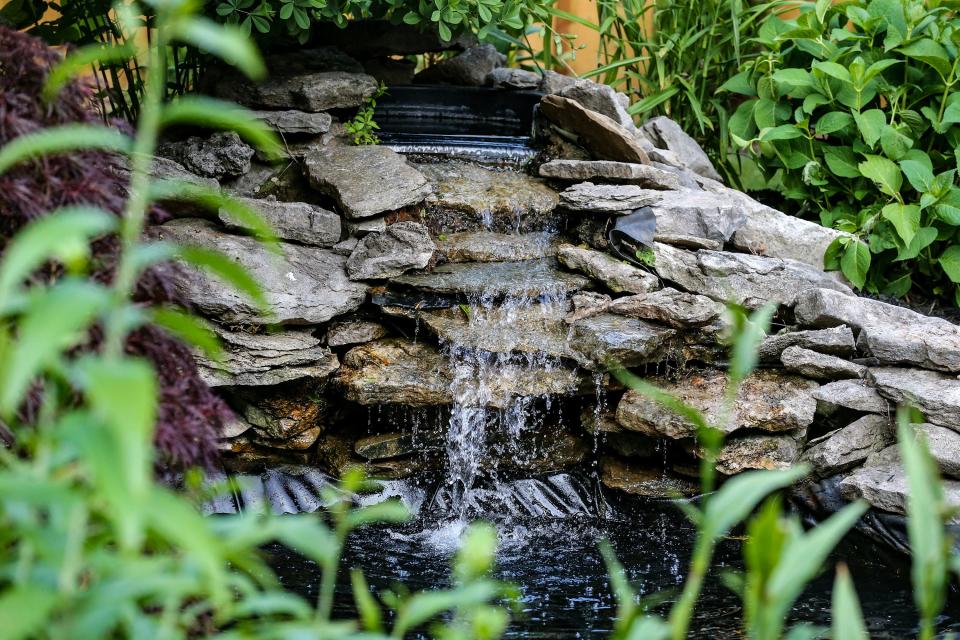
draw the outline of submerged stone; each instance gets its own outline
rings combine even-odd
[[[356,219],[367,218],[422,202],[432,192],[425,177],[399,154],[384,146],[376,145],[351,146],[331,144],[327,147],[307,154],[304,159],[304,169],[312,187],[334,198],[349,218]]]
[[[427,201],[427,224],[436,234],[483,230],[511,233],[549,230],[557,225],[553,213],[558,203],[558,195],[541,181],[526,174],[507,170],[495,170],[464,162],[451,161],[432,164],[416,165],[432,186],[434,194]]]
[[[449,262],[500,262],[532,260],[555,256],[556,248],[552,241],[554,236],[546,232],[537,232],[521,234],[510,234],[481,231],[439,235],[436,241],[437,251]]]
[[[816,406],[812,393],[818,386],[815,382],[769,370],[759,370],[748,376],[741,386],[728,421],[721,423],[727,379],[725,374],[718,371],[706,371],[688,376],[678,381],[653,381],[660,389],[702,412],[710,424],[726,433],[730,433],[743,429],[755,429],[772,432],[798,431],[804,429],[813,422]],[[654,436],[678,439],[696,436],[696,427],[684,418],[639,392],[628,390],[617,407],[617,421],[626,428]]]
[[[162,239],[169,239],[179,244],[218,250],[245,268],[263,289],[270,315],[266,316],[243,294],[218,279],[192,267],[183,266],[176,286],[198,311],[225,323],[240,323],[319,324],[341,314],[356,310],[366,300],[367,286],[349,280],[345,271],[346,258],[320,248],[280,243],[280,255],[276,255],[256,239],[227,234],[216,230],[210,223],[198,220],[184,219],[173,221],[153,230]]]
[[[590,281],[585,277],[559,270],[553,260],[479,263],[457,263],[441,265],[429,272],[405,274],[392,280],[393,283],[432,293],[451,294],[463,294],[476,296],[499,297],[506,296],[536,298],[543,296],[560,296],[590,286]]]
[[[651,291],[659,286],[659,281],[653,274],[621,261],[606,253],[572,245],[566,244],[558,246],[557,255],[560,262],[568,268],[579,271],[602,283],[613,292],[644,293]]]

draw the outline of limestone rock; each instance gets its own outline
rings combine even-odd
[[[267,319],[246,296],[219,280],[193,268],[185,267],[177,285],[182,294],[201,312],[226,323],[262,323],[269,320],[280,324],[316,324],[328,321],[333,317],[357,309],[366,299],[367,286],[349,280],[345,271],[345,258],[323,249],[280,243],[281,255],[275,255],[255,239],[221,233],[205,221],[183,219],[170,222],[156,229],[157,236],[180,244],[218,250],[245,268],[262,287],[272,315]]]
[[[890,414],[891,408],[890,403],[880,396],[878,392],[863,381],[855,380],[842,380],[825,384],[813,393],[818,402],[818,412],[829,416],[838,406],[858,412],[886,415]]]
[[[272,438],[259,435],[259,432],[253,439],[254,443],[261,446],[289,451],[302,451],[310,448],[317,441],[323,430],[321,426],[313,426],[295,435],[285,438]]]
[[[387,329],[377,322],[362,320],[339,320],[331,323],[327,330],[326,341],[328,347],[339,347],[370,342],[385,337],[388,333]]]
[[[393,279],[393,283],[432,293],[500,297],[505,296],[523,297],[558,296],[591,286],[589,280],[582,276],[559,270],[555,261],[548,259],[531,261],[479,263],[454,263],[437,266],[431,272],[419,273],[408,273]]]
[[[556,94],[561,97],[574,100],[584,107],[609,118],[628,131],[635,131],[636,127],[632,118],[627,111],[629,104],[629,98],[623,94],[616,92],[612,87],[586,79],[576,79],[574,82],[563,88]]]
[[[276,440],[286,440],[312,429],[323,426],[327,408],[325,402],[316,396],[317,384],[308,380],[270,387],[247,387],[234,390],[234,402],[240,404],[242,416],[252,425],[258,436]]]
[[[331,145],[323,149],[307,154],[304,159],[305,170],[312,186],[335,199],[349,218],[367,218],[421,202],[430,194],[430,188],[424,176],[401,156],[387,147],[378,145],[348,146]]]
[[[275,333],[257,334],[229,331],[216,325],[212,325],[223,345],[223,352],[221,361],[214,361],[199,353],[195,357],[201,377],[210,386],[257,386],[274,385],[302,378],[326,378],[340,366],[337,357],[320,344],[320,340],[313,336],[310,331],[290,330]]]
[[[905,472],[900,464],[894,463],[880,466],[862,467],[841,481],[840,487],[843,497],[849,500],[862,498],[876,508],[888,512],[906,515],[906,503],[909,492],[909,483]],[[960,481],[946,480],[943,484],[945,504],[952,509],[960,508]],[[959,519],[955,516],[950,523],[957,523]]]
[[[539,169],[539,175],[545,178],[568,181],[593,181],[632,184],[651,189],[676,190],[681,189],[681,182],[677,175],[650,165],[624,162],[574,160],[558,159],[542,164]]]
[[[158,154],[176,161],[189,171],[200,176],[217,179],[242,175],[249,171],[254,153],[253,148],[243,142],[236,132],[217,132],[208,138],[193,136],[184,141],[163,143],[158,149]]]
[[[797,346],[814,351],[841,357],[851,357],[854,353],[855,347],[853,331],[847,326],[842,325],[831,329],[813,330],[785,331],[765,337],[758,348],[759,360],[767,362],[778,361],[785,348]]]
[[[356,441],[354,449],[358,455],[369,460],[381,460],[422,453],[429,450],[438,450],[443,448],[444,441],[442,436],[435,433],[391,433],[369,436]]]
[[[541,112],[550,120],[562,128],[578,136],[580,143],[599,159],[647,164],[649,157],[630,130],[624,127],[613,119],[584,107],[575,100],[554,95],[546,95],[541,102]]]
[[[541,93],[548,94],[555,94],[577,82],[578,78],[566,75],[550,70],[545,70],[540,84],[538,89]]]
[[[352,348],[345,356],[338,377],[346,399],[363,405],[396,404],[411,406],[425,406],[451,404],[454,400],[453,389],[454,378],[449,358],[429,346],[400,339],[385,339]],[[585,384],[574,371],[560,367],[546,367],[535,372],[526,367],[507,365],[503,367],[489,380],[483,398],[475,398],[476,403],[505,409],[514,398],[565,395],[578,392]]]
[[[358,220],[347,220],[343,223],[347,233],[351,236],[356,237],[358,241],[363,237],[371,233],[384,233],[388,227],[385,216],[379,216]]]
[[[539,73],[528,71],[521,69],[500,67],[492,70],[486,77],[486,84],[493,86],[494,88],[505,89],[534,90],[538,88],[541,82],[542,78]]]
[[[426,228],[420,224],[409,220],[389,225],[384,233],[369,234],[361,240],[347,261],[346,266],[349,277],[354,280],[377,279],[396,277],[411,269],[425,268],[433,256],[435,246]]]
[[[658,279],[650,273],[621,261],[606,253],[566,244],[558,247],[557,252],[558,260],[565,266],[571,269],[576,270],[601,282],[613,292],[644,293],[651,291],[658,286]]]
[[[917,424],[912,426],[915,431],[924,435],[929,452],[942,473],[954,479],[960,479],[960,433],[934,424]]]
[[[722,177],[718,173],[705,153],[698,143],[686,133],[682,129],[676,122],[664,116],[660,116],[647,121],[641,128],[642,132],[659,148],[668,150],[675,154],[686,167],[698,174],[717,181],[722,181]]]
[[[695,250],[704,249],[718,251],[723,249],[724,241],[699,237],[694,235],[667,233],[655,233],[653,241],[681,248]]]
[[[601,460],[601,481],[606,487],[623,491],[629,494],[650,498],[671,499],[678,497],[696,495],[699,491],[699,485],[690,480],[673,475],[661,469],[631,466],[616,458],[606,457]]]
[[[672,327],[680,329],[706,326],[719,319],[725,311],[723,305],[707,297],[683,292],[670,288],[664,288],[650,293],[619,298],[611,302],[608,308],[610,312],[629,317],[660,322]]]
[[[806,428],[814,419],[816,403],[811,393],[819,386],[811,381],[769,370],[759,370],[750,375],[741,386],[729,421],[723,425],[719,423],[722,413],[723,398],[727,382],[726,375],[717,371],[708,371],[688,376],[676,382],[657,383],[658,388],[704,413],[709,423],[727,433],[743,429],[755,429],[772,432],[796,431]],[[682,438],[695,436],[696,430],[693,424],[638,392],[630,390],[622,398],[617,408],[617,421],[626,428],[657,437]]]
[[[795,437],[791,435],[750,434],[742,436],[735,436],[725,441],[716,458],[716,468],[719,473],[730,476],[749,470],[780,470],[790,468],[800,455],[800,446]]]
[[[275,199],[238,198],[241,202],[260,214],[272,228],[278,238],[295,241],[299,243],[324,247],[331,247],[341,239],[341,220],[339,215],[318,206],[300,202],[280,202]],[[221,209],[219,213],[220,220],[228,227],[242,230],[248,228],[233,217],[228,211]]]
[[[573,294],[570,299],[572,309],[564,319],[565,323],[572,324],[581,319],[593,316],[607,311],[613,299],[609,295],[590,291],[584,291]]]
[[[558,195],[540,180],[518,172],[488,169],[469,163],[452,161],[417,166],[433,187],[434,195],[428,201],[428,226],[437,233],[483,230],[510,233],[548,230],[555,226],[554,210],[558,203]]]
[[[868,377],[869,381],[874,385],[881,395],[896,404],[910,405],[920,410],[926,417],[929,422],[960,431],[960,381],[953,377],[935,372],[916,369],[886,368],[871,368]]]
[[[818,289],[806,291],[798,297],[795,312],[798,322],[814,326],[830,326],[845,324],[860,330],[857,346],[860,350],[886,364],[909,364],[924,368],[960,373],[960,327],[946,320],[926,316],[908,309],[836,291]]]
[[[492,44],[482,44],[471,47],[462,53],[432,65],[417,74],[414,79],[415,83],[434,84],[447,84],[463,86],[483,86],[489,74],[495,69],[506,63],[506,57],[497,51]]]
[[[267,109],[294,109],[316,113],[334,109],[356,108],[377,91],[378,85],[374,78],[364,73],[337,70],[323,71],[300,71],[289,73],[271,73],[263,82],[255,83],[234,74],[226,74],[215,82],[214,92],[220,97],[249,107]]]
[[[865,461],[870,454],[878,452],[894,442],[895,438],[893,426],[889,418],[878,415],[867,415],[844,427],[812,441],[802,457],[813,466],[814,473],[821,477],[831,476],[849,469]]]
[[[499,262],[531,260],[555,256],[557,250],[552,241],[552,234],[544,232],[520,234],[506,234],[483,231],[442,234],[436,242],[438,252],[449,262]]]
[[[788,370],[810,378],[821,380],[833,380],[855,378],[859,379],[866,375],[867,370],[865,366],[847,361],[838,357],[820,353],[798,346],[790,346],[781,353],[781,363]]]
[[[718,251],[701,250],[695,253],[656,243],[654,250],[655,259],[654,268],[662,279],[674,282],[686,290],[707,296],[719,301],[732,301],[750,308],[757,308],[770,301],[789,306],[805,291],[820,288],[830,288],[841,293],[853,294],[850,288],[832,279],[825,273],[806,264],[794,261]]]
[[[336,244],[332,247],[332,251],[338,255],[347,256],[351,255],[361,239],[355,236],[351,236]]]
[[[254,111],[255,116],[282,134],[291,135],[299,135],[303,134],[318,135],[329,131],[332,121],[331,115],[324,113],[312,113],[295,110],[279,110],[275,111]]]
[[[572,343],[577,350],[600,366],[633,366],[662,359],[665,351],[673,344],[671,340],[675,334],[674,330],[650,324],[644,321],[605,313],[578,320],[571,326],[572,336]]]
[[[305,202],[313,199],[315,195],[295,162],[288,162],[277,165],[266,164],[254,160],[249,171],[243,175],[232,179],[225,179],[222,183],[223,191],[236,197],[259,198],[273,197],[282,202]]]

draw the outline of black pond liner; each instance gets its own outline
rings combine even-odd
[[[535,156],[533,133],[534,114],[543,94],[530,91],[512,91],[481,87],[399,85],[391,87],[377,102],[375,118],[380,128],[377,133],[382,143],[401,153],[429,155],[449,155],[488,160],[505,159],[523,161]]]

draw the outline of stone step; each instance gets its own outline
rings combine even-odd
[[[471,297],[484,298],[517,297],[532,298],[565,296],[578,290],[591,288],[590,280],[583,276],[560,270],[553,259],[511,262],[459,263],[441,265],[428,272],[412,272],[393,279],[393,283],[417,289],[425,292],[441,294],[461,294]]]

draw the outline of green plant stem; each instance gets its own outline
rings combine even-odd
[[[673,640],[686,640],[695,605],[699,597],[705,577],[708,571],[715,545],[712,538],[701,532],[695,545],[689,573],[687,577],[680,597],[671,609],[669,617],[669,623]]]

